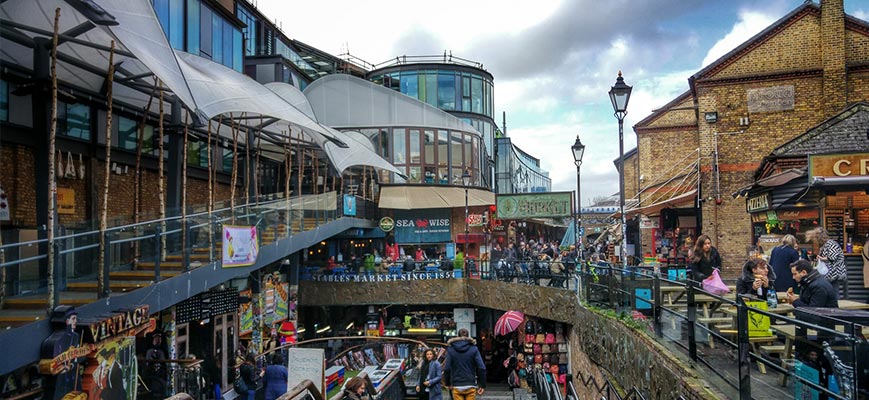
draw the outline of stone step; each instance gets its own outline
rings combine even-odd
[[[28,295],[9,298],[4,301],[3,309],[14,310],[45,310],[48,306],[47,294],[36,294],[34,295]],[[97,293],[69,292],[62,292],[60,296],[60,303],[66,305],[79,306],[91,303],[97,300]]]
[[[160,264],[161,271],[166,270],[179,270],[183,269],[183,263],[180,261],[162,261]],[[148,270],[153,271],[155,268],[155,262],[138,262],[138,270]],[[191,261],[191,266],[193,263]]]
[[[151,285],[152,281],[114,281],[110,283],[110,290],[116,292],[126,292]],[[67,284],[67,290],[77,292],[97,292],[97,281],[90,281],[88,282],[76,282]]]
[[[109,273],[110,281],[121,280],[125,281],[136,280],[140,281],[152,279],[153,281],[154,275],[153,270],[138,270],[134,271],[114,271]],[[180,271],[161,271],[161,278],[164,279],[176,276],[180,274]]]

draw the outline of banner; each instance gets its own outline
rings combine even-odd
[[[766,337],[771,335],[770,330],[770,317],[754,312],[748,311],[748,327],[749,337]],[[744,303],[746,306],[766,311],[768,308],[768,303],[765,301],[745,301]]]
[[[244,335],[252,332],[253,328],[253,311],[252,302],[245,302],[240,304],[239,309],[239,334]],[[239,292],[241,297],[252,298],[252,291],[249,290]]]
[[[222,258],[222,267],[237,267],[253,265],[256,261],[258,250],[258,240],[256,227],[224,225],[223,233]]]
[[[497,213],[497,219],[515,219],[568,217],[572,215],[573,197],[573,192],[552,192],[547,193],[496,195]]]
[[[434,243],[443,243],[451,241],[451,230],[450,209],[423,209],[419,210],[395,210],[395,242],[401,244]]]
[[[348,216],[356,216],[356,197],[353,195],[343,195],[343,215]]]

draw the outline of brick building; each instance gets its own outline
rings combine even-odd
[[[730,194],[754,181],[754,175],[764,157],[773,150],[840,112],[849,105],[869,99],[869,23],[845,14],[843,0],[822,0],[821,4],[807,3],[795,9],[755,36],[689,78],[689,89],[635,125],[639,157],[639,193],[627,191],[626,197],[640,200],[632,214],[658,219],[669,209],[675,210],[679,226],[696,228],[696,234],[707,233],[723,256],[725,276],[735,276],[753,243],[750,218],[743,199],[733,199]],[[652,229],[642,229],[642,252],[653,253],[660,249]],[[667,232],[655,232],[666,238]]]

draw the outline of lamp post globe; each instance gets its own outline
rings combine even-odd
[[[580,259],[582,259],[583,253],[583,242],[581,239],[581,230],[580,226],[582,221],[581,218],[581,190],[580,169],[585,149],[585,145],[583,145],[578,134],[575,142],[571,147],[577,170],[577,184],[576,207],[576,211],[574,223],[575,233],[575,244],[577,249],[577,253]]]
[[[624,156],[623,133],[623,122],[627,112],[627,108],[631,93],[632,87],[625,83],[620,70],[615,85],[610,88],[609,95],[614,111],[614,116],[618,119],[619,131],[619,185],[621,225],[622,236],[620,248],[620,255],[623,269],[627,269],[627,250],[626,246],[627,242],[626,233],[626,218],[624,210],[625,199],[624,176]]]

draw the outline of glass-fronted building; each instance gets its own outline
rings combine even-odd
[[[482,68],[482,64],[451,56],[402,56],[378,66],[366,75],[367,80],[404,94],[448,113],[473,128],[463,134],[462,143],[463,162],[471,167],[475,174],[479,172],[480,185],[491,188],[493,184],[494,154],[494,93],[493,76]],[[444,170],[449,163],[441,163],[442,151],[435,151],[439,154],[424,159],[409,172],[409,183],[439,183],[445,174],[450,178],[448,183],[454,183],[455,176],[461,176],[461,170],[456,174]],[[446,147],[454,149],[458,140],[452,133],[421,130],[419,143],[413,134],[406,139],[424,145],[429,138],[437,140],[438,146],[431,142],[431,149]],[[456,161],[456,151],[450,151],[451,160]],[[417,179],[411,175],[418,170],[421,178]],[[420,145],[419,149],[423,152],[429,152]],[[480,170],[474,169],[476,165],[480,165]],[[410,163],[416,164],[411,158]]]
[[[497,147],[496,151],[497,157],[495,176],[496,177],[495,192],[500,194],[513,193],[551,192],[551,180],[547,171],[541,169],[539,160],[513,145],[509,137],[499,137],[495,141]]]

